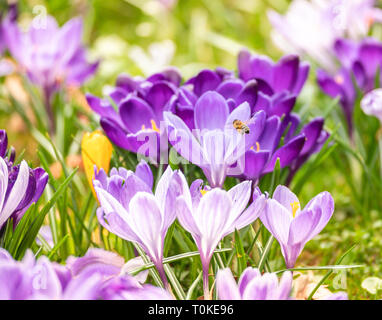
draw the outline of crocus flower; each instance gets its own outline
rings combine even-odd
[[[90,248],[83,257],[78,257],[70,256],[66,261],[66,267],[70,269],[71,275],[76,276],[84,272],[99,272],[103,274],[104,278],[108,279],[111,277],[116,277],[120,275],[126,275],[130,272],[128,271],[141,266],[145,264],[144,263],[141,257],[138,257],[131,259],[125,263],[124,259],[116,253],[97,248]],[[136,275],[135,277],[140,283],[144,283],[146,281],[148,274],[148,269]]]
[[[0,208],[0,230],[9,218],[13,219],[15,225],[18,223],[31,204],[37,202],[44,190],[48,179],[48,174],[41,168],[31,169],[24,160],[19,164],[15,165],[13,163],[15,155],[14,151],[8,152],[8,141],[6,132],[4,130],[0,130]],[[6,156],[9,152],[9,157]]]
[[[152,193],[151,188],[143,179],[147,179],[147,174],[149,169],[145,171],[140,169],[135,173],[122,168],[118,170],[112,169],[108,178],[102,168],[93,183],[98,199],[100,203],[100,207],[97,211],[97,217],[102,226],[111,232],[122,238],[139,244],[150,258],[158,270],[164,284],[168,288],[168,284],[163,265],[163,249],[165,236],[168,229],[176,218],[175,205],[176,196],[180,191],[178,186],[179,172],[173,172],[169,166],[158,182],[155,194]],[[145,175],[142,180],[140,176]]]
[[[299,121],[295,123],[296,117],[292,117],[288,115],[282,122],[278,116],[272,116],[265,121],[261,128],[258,124],[257,127],[261,133],[258,138],[249,143],[251,147],[247,149],[243,157],[238,160],[238,164],[243,172],[242,176],[248,180],[256,180],[265,174],[273,171],[277,160],[279,158],[281,168],[287,167],[296,162],[307,141],[304,130],[303,132],[297,135],[293,135]],[[285,136],[283,145],[279,146],[281,138],[287,127],[288,120],[292,121],[293,118],[293,122]]]
[[[382,89],[378,88],[371,91],[364,96],[361,101],[361,107],[365,114],[374,116],[378,118],[381,123],[382,123]]]
[[[64,85],[66,86],[70,85],[79,86],[97,70],[98,63],[88,63],[86,56],[86,48],[81,44],[82,30],[82,20],[79,18],[72,19],[60,28],[53,17],[47,16],[44,20],[38,21],[34,21],[26,33],[22,32],[17,25],[6,20],[4,26],[4,34],[8,48],[20,67],[29,77],[31,81],[42,89],[44,96],[46,106],[53,126],[53,117],[50,103],[53,94]]]
[[[22,261],[15,261],[6,250],[0,248],[0,285],[1,289],[0,294],[0,300],[18,300],[53,299],[66,300],[131,299],[152,299],[163,300],[172,299],[171,295],[163,289],[148,285],[142,285],[133,277],[127,275],[121,276],[115,274],[115,264],[120,264],[124,261],[119,261],[111,252],[103,254],[94,251],[81,258],[70,258],[68,265],[60,265],[50,261],[45,255],[36,260],[32,252],[28,250]]]
[[[81,150],[85,173],[92,190],[94,196],[96,196],[92,182],[94,177],[94,166],[98,167],[97,168],[97,173],[100,168],[103,168],[106,173],[108,173],[113,149],[111,144],[109,140],[105,137],[101,131],[97,130],[91,133],[87,131],[83,137],[81,143]]]
[[[382,11],[374,6],[376,1],[372,0],[326,0],[322,1],[294,0],[291,4],[286,14],[282,15],[274,11],[269,11],[268,16],[274,28],[272,35],[273,42],[285,52],[290,53],[307,54],[325,68],[332,71],[335,69],[335,61],[332,51],[332,46],[336,39],[345,36],[356,39],[366,36],[371,25],[382,20]]]
[[[116,112],[109,99],[101,99],[89,94],[87,96],[87,100],[91,108],[101,117],[100,122],[103,129],[110,140],[119,147],[133,152],[142,154],[150,158],[154,161],[158,161],[161,131],[160,130],[160,123],[163,119],[163,111],[170,110],[170,99],[175,93],[181,79],[179,73],[174,69],[169,69],[163,72],[155,74],[146,79],[134,78],[124,75],[119,76],[116,83],[116,87],[108,93],[113,102],[118,108]]]
[[[28,250],[22,261],[15,261],[4,249],[0,249],[0,285],[2,289],[0,292],[0,299],[5,300],[52,299],[71,299],[75,300],[80,299],[96,299],[98,296],[98,290],[101,284],[101,279],[99,274],[85,275],[85,274],[80,277],[66,281],[56,273],[55,266],[47,257],[43,256],[36,261],[32,252]]]
[[[215,188],[207,192],[201,189],[202,180],[196,180],[189,189],[184,187],[182,192],[177,199],[177,217],[181,225],[192,235],[200,253],[203,270],[204,298],[210,299],[208,280],[208,273],[210,261],[214,251],[219,242],[227,235],[246,226],[255,220],[260,214],[265,202],[265,196],[260,194],[256,191],[253,201],[248,208],[246,208],[251,196],[251,181],[245,181],[226,191],[219,188]]]
[[[252,118],[249,104],[246,101],[236,108],[231,112],[227,103],[223,96],[213,91],[208,91],[199,98],[196,103],[194,113],[195,136],[181,118],[169,112],[164,112],[164,117],[166,121],[169,140],[179,154],[184,158],[202,169],[209,182],[212,187],[221,187],[225,181],[226,175],[233,172],[239,176],[242,172],[234,172],[230,166],[235,164],[258,138],[262,130],[266,114],[262,111],[258,112]],[[233,127],[233,121],[237,119],[250,123],[250,133],[248,138]]]
[[[195,128],[194,115],[195,106],[199,98],[208,91],[214,91],[220,94],[226,101],[229,107],[230,112],[244,102],[248,103],[251,109],[251,113],[253,113],[256,105],[258,92],[258,83],[254,80],[246,81],[236,78],[234,72],[221,68],[216,68],[216,70],[205,69],[201,71],[195,76],[186,81],[179,89],[176,95],[171,98],[171,108],[187,125],[191,130]]]
[[[268,198],[264,210],[260,216],[261,221],[268,230],[277,240],[280,244],[282,253],[286,263],[287,268],[293,268],[298,257],[307,242],[317,235],[326,225],[330,219],[334,211],[334,202],[332,196],[326,191],[319,194],[309,201],[309,202],[302,211],[301,206],[299,201],[295,194],[286,187],[280,185],[275,189],[272,200]]]
[[[344,111],[347,122],[350,136],[353,129],[353,111],[357,96],[357,88],[354,86],[353,77],[358,88],[361,92],[366,93],[376,87],[381,85],[381,79],[375,79],[382,64],[382,43],[370,38],[367,38],[359,42],[343,39],[338,39],[334,44],[334,51],[341,64],[341,68],[336,73],[332,74],[322,70],[317,70],[317,81],[323,92],[332,97],[340,97],[340,103]]]
[[[272,96],[277,93],[279,94],[283,93],[284,101],[287,100],[285,95],[291,99],[288,94],[295,96],[299,94],[305,83],[310,69],[309,64],[305,62],[300,62],[298,55],[288,55],[283,57],[276,63],[266,56],[256,55],[251,55],[249,51],[243,50],[239,53],[238,60],[238,67],[239,77],[245,81],[256,79],[259,84],[259,91],[264,95]]]
[[[284,272],[279,282],[277,275],[273,273],[269,273],[261,274],[259,270],[254,268],[248,267],[243,272],[237,284],[230,269],[220,269],[217,274],[216,279],[216,285],[218,297],[221,300],[289,300],[292,287],[292,273],[288,271]]]

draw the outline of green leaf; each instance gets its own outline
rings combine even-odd
[[[235,249],[237,258],[238,266],[238,276],[240,276],[242,272],[246,269],[247,265],[246,260],[246,254],[244,250],[243,246],[238,230],[235,229]]]
[[[46,215],[49,211],[55,204],[61,195],[64,193],[77,171],[76,168],[67,179],[62,183],[53,196],[46,204],[39,213],[29,227],[18,248],[15,257],[17,259],[22,258],[26,250],[31,247],[42,225]]]

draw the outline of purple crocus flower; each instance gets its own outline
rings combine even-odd
[[[93,181],[94,186],[100,205],[97,211],[97,217],[102,226],[111,232],[126,240],[136,242],[141,246],[157,268],[160,275],[165,286],[168,287],[168,284],[163,265],[163,249],[165,236],[168,229],[174,221],[176,217],[175,208],[175,203],[176,197],[180,191],[178,184],[180,173],[172,171],[169,166],[158,182],[155,193],[153,194],[150,187],[137,175],[143,172],[139,169],[136,174],[123,168],[117,171],[114,167],[110,173],[110,177],[106,176],[105,172],[101,169],[96,177]]]
[[[376,0],[332,0],[328,1],[294,0],[290,5],[286,14],[282,15],[272,10],[268,12],[269,19],[274,28],[271,36],[277,46],[287,53],[296,53],[303,55],[307,54],[323,67],[329,70],[334,70],[336,66],[332,52],[332,46],[336,39],[343,37],[347,37],[353,39],[359,39],[367,36],[370,28],[374,23],[382,21],[382,10],[376,7]]]
[[[246,101],[236,108],[231,112],[229,106],[223,96],[213,91],[207,91],[196,101],[194,113],[195,134],[193,134],[187,125],[181,118],[169,112],[165,112],[164,116],[167,126],[169,140],[179,154],[187,160],[200,167],[203,171],[209,182],[212,187],[222,187],[227,174],[241,175],[241,169],[237,167],[239,171],[232,167],[244,154],[246,150],[250,148],[252,140],[256,142],[262,130],[266,115],[263,111],[258,112],[252,118],[249,104]],[[250,133],[247,137],[233,128],[233,121],[237,119],[246,122],[250,122]]]
[[[232,274],[231,270],[227,268],[219,270],[216,277],[216,285],[218,297],[221,300],[289,300],[292,287],[292,273],[288,271],[284,272],[279,282],[276,274],[272,273],[266,273],[262,275],[258,269],[248,267],[243,272],[237,284]]]
[[[75,300],[80,299],[96,299],[98,295],[98,290],[101,284],[101,279],[99,274],[86,275],[84,274],[77,278],[67,282],[63,281],[56,272],[55,268],[55,264],[51,263],[47,257],[43,256],[36,261],[32,252],[28,250],[22,261],[16,261],[4,250],[0,248],[0,285],[2,289],[0,293],[0,299],[5,300],[51,299],[71,299]]]
[[[195,105],[200,97],[208,91],[214,91],[220,94],[226,101],[230,112],[244,102],[248,103],[251,109],[251,113],[253,113],[257,100],[258,90],[257,82],[253,80],[246,82],[234,76],[234,72],[222,68],[218,68],[215,70],[204,69],[195,76],[185,82],[179,89],[177,95],[173,96],[170,103],[175,112],[187,125],[191,130],[195,129],[194,116]]]
[[[4,130],[0,130],[0,230],[9,218],[13,219],[15,225],[18,223],[31,204],[37,202],[44,190],[48,180],[48,174],[41,168],[31,169],[24,160],[19,165],[14,165],[13,163],[15,155],[14,150],[8,151],[8,140],[6,132]],[[6,154],[10,154],[8,159]]]
[[[137,280],[132,277],[128,276],[122,277],[117,277],[110,280],[102,287],[99,294],[99,298],[105,300],[174,300],[173,296],[167,291],[163,289],[149,284],[141,285]]]
[[[97,248],[90,248],[83,257],[78,257],[70,256],[66,262],[66,267],[69,269],[72,276],[76,276],[84,272],[101,272],[105,279],[109,279],[111,277],[116,277],[120,275],[127,275],[130,270],[144,265],[143,259],[140,256],[129,260],[125,263],[124,259],[116,253]],[[134,277],[142,284],[146,281],[148,274],[148,270],[146,270],[141,272]]]
[[[246,208],[251,196],[251,181],[246,181],[239,184],[227,191],[217,188],[207,191],[201,189],[202,180],[196,180],[189,189],[184,187],[182,194],[177,198],[177,217],[180,223],[192,236],[199,250],[203,269],[204,299],[210,299],[208,280],[208,271],[211,258],[216,247],[221,240],[229,234],[246,226],[255,220],[260,214],[264,207],[265,201],[265,196],[256,193],[252,202],[248,208]]]
[[[281,130],[287,130],[284,128],[289,128],[287,132],[285,133],[283,141],[284,146],[280,148],[279,155],[280,153],[280,161],[281,167],[283,167],[283,163],[291,168],[287,180],[288,184],[300,167],[314,154],[319,152],[329,137],[329,133],[324,128],[324,119],[320,117],[315,118],[301,128],[299,134],[296,134],[296,128],[300,125],[300,120],[298,116],[294,114],[290,114],[283,119],[281,126]],[[300,137],[304,135],[304,143],[297,156],[293,155],[296,150],[292,148],[292,147],[297,145],[298,137]],[[282,156],[285,159],[282,161]]]
[[[276,63],[266,56],[256,55],[251,55],[247,50],[243,50],[239,53],[238,60],[238,66],[239,78],[246,82],[255,79],[258,85],[258,99],[254,111],[264,110],[268,116],[276,115],[281,116],[289,114],[292,110],[295,104],[296,98],[305,84],[310,68],[308,63],[300,61],[298,55],[289,55],[283,57]]]
[[[251,146],[246,151],[244,156],[238,160],[238,164],[243,170],[243,177],[248,180],[256,180],[266,173],[272,172],[276,163],[277,159],[279,159],[281,168],[287,167],[296,162],[307,141],[304,131],[294,137],[294,133],[299,122],[297,117],[288,115],[283,121],[277,116],[272,116],[265,121],[262,128],[258,127],[261,131],[260,136],[249,144]],[[292,123],[288,130],[284,138],[283,145],[279,146],[281,138],[287,127],[288,121]]]
[[[155,299],[159,300],[172,299],[171,295],[163,289],[148,285],[141,285],[136,278],[125,275],[121,276],[115,275],[112,266],[116,261],[115,257],[111,257],[112,253],[102,255],[98,252],[93,251],[82,258],[71,258],[71,263],[67,266],[57,264],[50,262],[48,258],[43,256],[36,260],[32,252],[28,250],[22,261],[15,261],[5,249],[0,249],[0,288],[0,300],[24,300],[45,299],[76,300],[115,299]],[[90,259],[90,257],[95,257],[95,259]]]
[[[318,234],[326,225],[330,219],[334,211],[334,202],[332,196],[326,191],[321,193],[316,196],[301,210],[300,202],[294,193],[290,191],[287,187],[279,185],[274,192],[273,199],[267,199],[266,205],[264,210],[260,216],[261,221],[271,234],[277,239],[280,244],[282,253],[286,263],[287,268],[293,268],[298,257],[306,243]]]
[[[161,134],[160,127],[164,111],[174,111],[170,100],[175,93],[181,80],[179,73],[174,69],[170,69],[153,75],[146,79],[136,78],[132,78],[126,75],[119,76],[116,83],[116,87],[112,89],[109,93],[111,100],[99,98],[89,94],[87,96],[87,100],[91,108],[101,117],[100,123],[107,136],[119,147],[133,152],[142,154],[154,161],[158,161],[160,147],[160,138]],[[112,103],[116,105],[119,110],[115,110]],[[166,145],[161,147],[167,149],[167,140]]]
[[[63,85],[68,86],[70,85],[79,86],[96,71],[99,63],[88,63],[86,56],[86,51],[81,42],[83,24],[81,18],[75,18],[69,21],[63,26],[60,29],[55,19],[48,15],[45,20],[34,20],[27,33],[23,33],[16,24],[7,19],[4,22],[4,34],[9,51],[19,64],[21,70],[27,74],[31,81],[43,90],[44,97],[48,112],[53,126],[53,117],[50,103],[53,93],[60,89]]]
[[[366,93],[374,88],[378,83],[378,88],[381,84],[381,77],[375,79],[382,64],[382,43],[372,38],[367,38],[359,42],[343,39],[338,39],[334,44],[334,51],[341,64],[341,68],[333,75],[323,70],[317,70],[317,81],[323,92],[333,98],[340,97],[340,103],[343,109],[348,126],[349,134],[353,132],[353,111],[357,96],[357,89],[355,83],[361,92]]]

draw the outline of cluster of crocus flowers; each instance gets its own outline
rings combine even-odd
[[[128,299],[167,300],[172,299],[171,295],[161,288],[147,284],[143,285],[135,278],[126,274],[122,275],[120,273],[124,260],[116,254],[98,249],[90,249],[84,257],[79,258],[69,257],[65,266],[50,261],[46,256],[42,256],[36,260],[32,252],[28,250],[22,261],[15,261],[6,250],[0,248],[0,284],[1,288],[0,295],[1,300],[86,300],[119,300]]]
[[[231,71],[221,68],[214,70],[205,69],[182,84],[181,77],[177,71],[171,68],[144,79],[121,75],[117,80],[116,86],[108,91],[109,99],[101,99],[89,94],[87,98],[89,105],[101,117],[100,123],[106,134],[113,143],[122,148],[145,156],[155,163],[159,160],[163,163],[168,160],[168,141],[182,157],[179,162],[185,159],[201,168],[212,187],[221,187],[227,175],[256,181],[264,175],[273,171],[276,160],[280,160],[281,168],[291,167],[290,180],[301,165],[313,154],[320,151],[329,135],[323,128],[323,118],[316,118],[301,128],[300,118],[292,112],[297,98],[307,78],[310,66],[294,55],[285,56],[276,63],[264,56],[252,55],[244,49],[238,56],[238,77]],[[233,124],[235,120],[248,130],[247,134]]]
[[[317,72],[317,80],[320,87],[324,93],[334,98],[339,97],[340,104],[344,112],[348,127],[349,135],[352,135],[353,129],[353,112],[357,98],[357,89],[363,93],[367,93],[374,88],[381,86],[381,79],[377,79],[382,61],[382,43],[372,38],[366,38],[359,42],[346,39],[339,39],[334,43],[333,50],[341,65],[338,71],[329,73],[324,70],[319,69]]]
[[[148,164],[143,159],[134,172],[122,168],[112,169],[109,176],[101,169],[95,177],[93,182],[100,204],[97,215],[102,226],[123,239],[137,243],[142,247],[157,269],[166,288],[170,289],[163,266],[163,253],[164,241],[167,231],[176,218],[182,227],[191,234],[199,251],[203,273],[204,299],[210,299],[209,282],[209,272],[210,262],[217,245],[228,235],[243,228],[259,218],[264,225],[279,242],[287,268],[293,268],[298,257],[306,243],[319,233],[328,222],[334,212],[334,202],[329,192],[323,192],[314,197],[303,210],[297,198],[287,187],[278,186],[270,199],[257,188],[252,192],[252,181],[241,182],[227,191],[218,187],[203,187],[203,179],[195,180],[189,188],[182,171],[173,171],[169,166],[158,182],[155,193],[152,192],[153,176]],[[255,299],[256,295],[253,291],[266,284],[274,288],[275,275],[265,276],[253,281],[254,288],[248,283],[257,276],[250,269],[239,283],[242,297]],[[273,292],[268,295],[263,292],[263,299],[283,299],[289,296],[290,287],[284,286],[288,281],[284,280],[279,293]],[[248,293],[244,295],[244,284],[249,286]]]
[[[306,0],[294,0],[290,5],[286,14],[282,15],[271,9],[268,13],[269,19],[274,28],[272,34],[272,38],[277,46],[287,53],[297,53],[301,55],[308,55],[324,68],[333,71],[336,67],[335,59],[332,52],[333,43],[339,38],[348,36],[352,39],[358,39],[367,35],[371,26],[376,22],[382,22],[382,10],[376,7],[376,0],[333,0],[316,1]]]
[[[22,160],[20,164],[15,164],[15,153],[13,149],[8,150],[8,140],[6,132],[4,130],[0,130],[0,214],[0,229],[4,226],[8,219],[12,218],[15,226],[18,223],[32,203],[36,203],[42,194],[48,181],[48,174],[41,168],[37,168],[33,169],[29,167],[25,160]]]

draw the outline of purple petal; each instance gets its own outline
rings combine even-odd
[[[202,130],[206,129],[209,130],[219,129],[223,130],[227,120],[229,113],[229,109],[227,104],[224,98],[219,94],[215,92],[205,92],[198,100],[195,106],[195,128]]]
[[[119,107],[120,117],[128,131],[132,133],[136,133],[144,128],[152,128],[152,120],[156,121],[157,119],[149,105],[144,101],[136,97],[131,97],[121,103]]]

